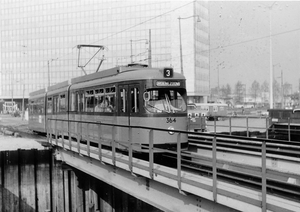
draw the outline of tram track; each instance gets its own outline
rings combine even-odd
[[[262,189],[262,170],[260,166],[256,167],[252,165],[226,161],[218,158],[215,165],[216,167],[217,179],[221,181],[228,182],[259,191]],[[181,155],[181,169],[192,173],[213,179],[213,165],[212,153],[210,158],[205,155],[201,155],[202,151],[213,152],[213,139],[212,135],[203,136],[189,135],[189,146],[201,149],[199,152],[183,151]],[[300,202],[300,183],[298,182],[300,178],[298,174],[286,173],[281,173],[280,170],[267,170],[266,179],[267,193]],[[235,136],[222,136],[216,135],[216,148],[217,152],[228,153],[232,155],[239,155],[243,154],[257,158],[261,158],[261,153],[262,139],[248,138],[243,138]],[[271,140],[266,140],[266,152],[268,156],[271,156],[273,160],[279,159],[284,160],[298,162],[300,157],[300,142],[295,142]],[[170,159],[177,160],[175,154],[168,153],[163,156]],[[171,162],[175,169],[176,165],[176,162]],[[168,161],[167,159],[161,161]],[[290,182],[294,179],[294,182]]]
[[[228,182],[233,184],[237,184],[244,187],[253,189],[256,191],[260,192],[262,188],[262,180],[261,171],[252,167],[243,165],[242,167],[238,167],[231,163],[230,167],[226,166],[226,164],[218,160],[216,165],[216,169],[217,177],[218,181]],[[267,193],[292,200],[300,202],[300,185],[293,184],[287,181],[282,181],[282,179],[276,178],[277,175],[271,175],[274,173],[268,173],[266,181]],[[213,163],[211,159],[207,158],[203,160],[197,160],[187,151],[182,152],[181,167],[182,170],[213,179]],[[160,160],[165,162],[162,165],[172,164],[173,168],[178,168],[176,165],[176,156],[168,153],[163,155],[164,159]],[[173,162],[169,161],[173,160]]]
[[[229,138],[228,136],[224,137],[218,135],[216,138],[217,148],[224,148],[228,151],[235,151],[240,150],[248,152],[248,154],[256,154],[261,152],[262,139],[248,138],[235,137]],[[277,156],[285,156],[295,158],[300,158],[300,142],[294,142],[278,140],[266,140],[266,150],[268,154],[272,154],[276,157]],[[206,136],[201,136],[201,137],[193,135],[189,135],[189,145],[197,146],[205,149],[212,150],[212,142],[213,138],[210,136],[204,137]]]

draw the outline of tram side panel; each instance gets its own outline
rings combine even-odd
[[[28,123],[29,129],[35,132],[46,133],[46,117],[45,115],[46,93],[44,92],[41,93],[36,95],[34,94],[30,94],[29,101],[29,118]]]
[[[171,130],[180,130],[185,131],[187,127],[187,117],[169,116],[163,117],[131,117],[131,125],[138,126],[146,126],[151,128],[168,129],[170,130],[168,131],[153,130],[153,143],[154,147],[156,147],[160,149],[176,149],[177,145],[177,139],[178,133],[175,133]],[[135,143],[139,151],[147,151],[150,144],[150,130],[146,129],[133,129],[133,135],[132,142]],[[187,148],[187,134],[181,134],[180,141],[183,149]]]
[[[49,123],[53,134],[57,133],[57,136],[63,136],[63,134],[66,138],[68,136],[67,134],[69,130],[68,125],[69,127],[68,118],[68,91],[66,86],[62,88],[55,90],[53,90],[47,93],[46,110],[46,116],[47,120],[49,120],[46,127],[50,127],[48,125]],[[51,120],[51,119],[55,119],[56,120]],[[64,121],[59,121],[59,120],[63,120]]]

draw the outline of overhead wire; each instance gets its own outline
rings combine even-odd
[[[114,36],[127,31],[141,25],[146,23],[155,19],[163,16],[170,13],[187,6],[193,3],[196,0],[194,0],[175,8],[166,12],[153,17],[147,20],[141,22],[132,26],[117,32],[107,36],[104,38],[98,40],[91,43],[88,44],[91,45],[103,40],[107,39]],[[64,54],[57,57],[56,60],[60,60],[60,59],[73,53],[73,50],[78,46],[76,45],[74,46],[73,46],[70,53]],[[46,67],[47,67],[47,65],[40,68],[42,69]]]

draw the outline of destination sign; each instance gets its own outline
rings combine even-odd
[[[177,87],[175,86],[180,86],[180,82],[178,81],[157,81],[156,84],[156,86],[164,86],[169,87],[167,86],[172,86]]]

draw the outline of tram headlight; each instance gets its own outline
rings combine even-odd
[[[171,126],[167,129],[171,131],[167,132],[171,135],[173,135],[175,132],[171,130],[174,130],[174,127]]]

